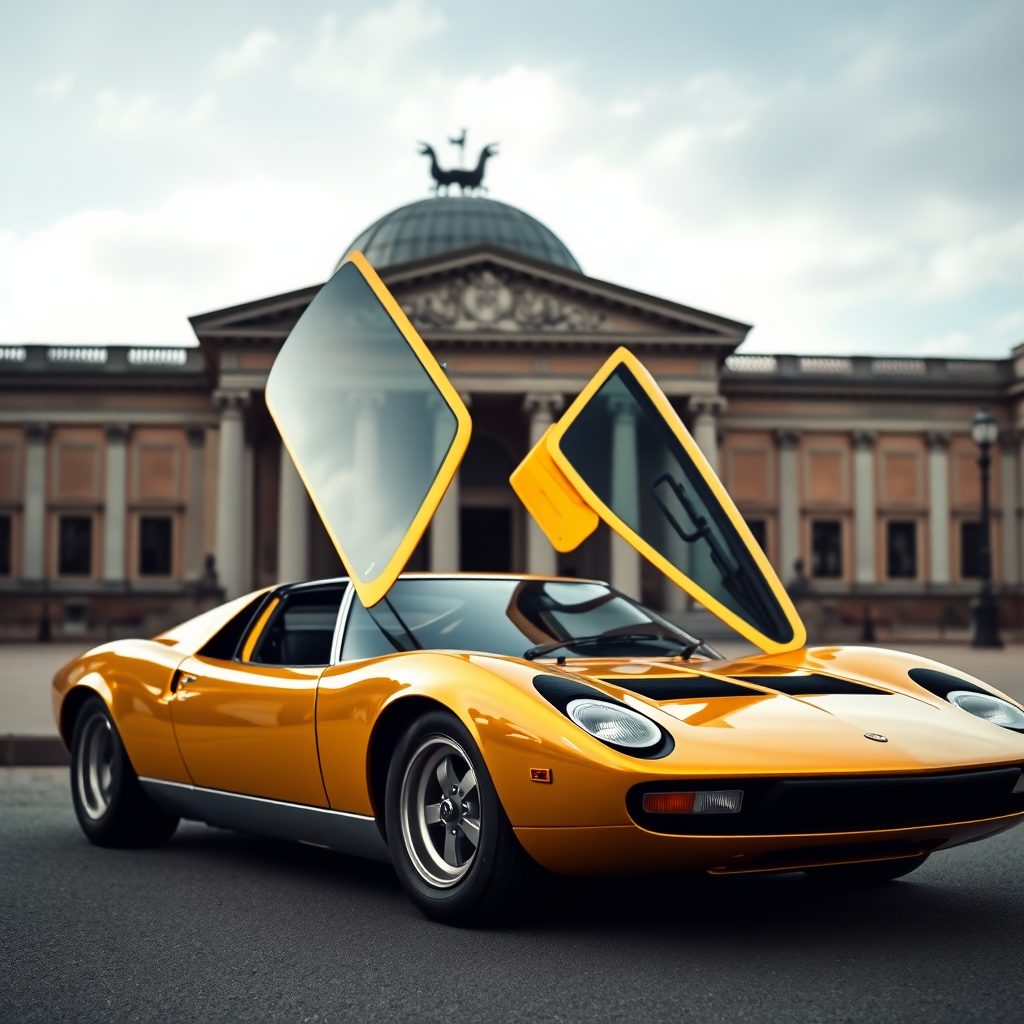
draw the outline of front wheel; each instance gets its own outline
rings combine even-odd
[[[536,867],[519,843],[501,805],[480,752],[465,726],[452,713],[432,712],[415,722],[398,743],[389,768],[385,800],[386,831],[393,861],[401,883],[419,909],[434,920],[455,924],[471,924],[502,916],[524,898]]]
[[[74,808],[82,830],[90,841],[101,846],[155,845],[167,841],[176,829],[179,819],[160,808],[145,793],[131,764],[106,704],[98,696],[89,698],[83,705],[75,722],[71,747],[71,785]]]
[[[919,868],[928,858],[928,853],[917,856],[897,859],[821,867],[808,869],[808,875],[817,881],[830,885],[843,886],[857,886],[879,884],[900,878]]]

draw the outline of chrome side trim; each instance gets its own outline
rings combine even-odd
[[[139,778],[143,788],[158,804],[188,819],[202,821],[215,826],[300,842],[386,863],[391,863],[390,854],[373,817],[149,778]]]
[[[350,583],[343,596],[332,642],[330,665],[337,665],[340,661],[340,656],[344,633],[355,593],[355,589]]]

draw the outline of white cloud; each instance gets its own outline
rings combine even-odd
[[[1019,308],[1010,311],[992,321],[991,327],[994,333],[1004,335],[1011,335],[1015,337],[1024,334],[1024,308]]]
[[[38,94],[55,101],[63,99],[67,95],[70,90],[73,80],[72,76],[66,73],[50,81],[40,84],[37,88]]]
[[[228,159],[208,161],[227,180],[238,166],[264,168],[266,176],[176,193],[141,213],[82,214],[28,238],[4,240],[6,267],[15,251],[45,276],[43,250],[73,267],[110,306],[80,295],[74,316],[36,307],[43,323],[69,341],[104,334],[106,323],[134,331],[188,332],[185,314],[324,278],[347,239],[384,211],[427,192],[426,162],[415,156],[415,139],[433,142],[444,165],[457,159],[445,140],[464,124],[471,128],[466,160],[474,164],[482,144],[500,141],[500,154],[487,168],[490,195],[535,214],[565,240],[588,273],[755,324],[749,347],[782,351],[967,351],[1006,346],[1020,297],[991,299],[1016,287],[1024,272],[1020,139],[1006,128],[1019,97],[1017,65],[1001,42],[1014,35],[1002,21],[981,18],[967,30],[927,43],[878,31],[846,38],[820,74],[757,81],[748,70],[665,68],[656,88],[604,73],[586,78],[579,64],[465,61],[458,73],[443,68],[432,42],[443,31],[466,34],[425,0],[401,0],[351,19],[323,18],[270,106],[246,125],[208,93],[184,105],[166,91],[104,92],[97,103],[100,132],[181,149],[181,135],[207,127],[216,112],[218,133],[204,138]],[[224,78],[283,61],[300,44],[259,28],[213,58],[212,70]],[[30,340],[32,323],[4,312],[30,309],[7,290],[0,321],[15,340]],[[327,220],[305,198],[319,195]],[[269,152],[268,133],[281,143]]]
[[[238,46],[220,51],[214,59],[213,68],[215,75],[226,78],[235,77],[259,67],[279,44],[279,39],[276,33],[263,29],[257,29],[246,36]]]
[[[968,358],[975,358],[979,355],[974,339],[969,335],[963,332],[950,332],[946,334],[928,337],[922,342],[917,350],[916,354],[928,357],[953,357],[960,356]]]
[[[370,102],[406,89],[415,79],[409,59],[418,44],[441,31],[446,23],[438,8],[428,6],[421,0],[400,0],[390,8],[368,11],[344,29],[336,15],[326,16],[320,24],[312,51],[293,70],[293,80],[301,87],[323,92],[349,94]]]
[[[88,211],[65,218],[49,229],[20,238],[11,232],[0,233],[0,340],[5,342],[188,343],[195,341],[186,316],[324,280],[339,251],[339,198],[307,183],[284,184],[261,178],[233,184],[178,192],[156,209],[133,215],[122,210]]]
[[[96,123],[101,132],[116,136],[153,135],[171,132],[178,133],[190,131],[209,121],[216,105],[214,96],[210,93],[200,94],[185,111],[177,111],[162,103],[153,94],[142,94],[132,97],[124,97],[112,90],[104,90],[96,97],[97,111]]]

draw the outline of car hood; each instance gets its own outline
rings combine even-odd
[[[657,770],[706,776],[937,770],[1024,761],[1024,736],[976,718],[916,685],[907,674],[910,668],[930,667],[985,685],[963,673],[919,657],[869,648],[814,648],[725,662],[671,663],[664,661],[593,660],[572,665],[572,673],[657,720],[675,738],[675,750],[657,763]],[[833,689],[841,692],[784,693],[785,689]],[[791,686],[809,679],[820,680],[821,686]],[[672,680],[680,681],[677,693],[673,696]]]

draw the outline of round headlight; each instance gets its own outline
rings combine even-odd
[[[566,713],[571,720],[595,738],[613,745],[633,749],[649,748],[661,741],[661,732],[653,722],[637,712],[604,701],[589,699],[574,699],[567,704]]]
[[[1024,729],[1024,712],[1008,702],[991,695],[967,691],[951,691],[946,695],[949,701],[966,712],[999,726],[1011,729]]]

